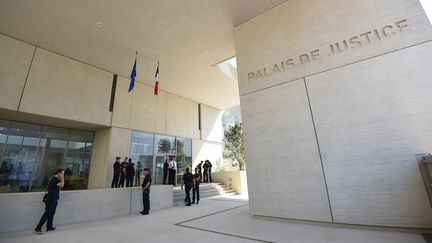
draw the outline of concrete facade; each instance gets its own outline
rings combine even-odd
[[[120,217],[138,214],[143,209],[142,200],[142,190],[139,188],[122,188],[118,189],[110,189],[75,191],[65,191],[61,192],[60,198],[55,217],[55,224],[62,225]],[[0,205],[2,209],[0,215],[1,219],[8,219],[0,221],[0,233],[25,230],[32,230],[38,222],[44,211],[42,200],[43,193],[15,193],[1,195]],[[152,185],[150,195],[150,206],[152,211],[169,208],[171,208],[173,199],[172,187],[160,185]]]
[[[431,78],[432,28],[418,0],[404,1],[400,0],[357,2],[344,0],[326,1],[289,1],[266,13],[251,20],[235,29],[242,113],[244,123],[250,204],[250,210],[253,215],[352,224],[423,228],[432,228],[432,211],[418,167],[415,155],[430,152],[432,145],[428,138],[432,132],[429,126],[432,100],[429,95]]]
[[[133,92],[128,93],[129,79],[118,75],[115,95],[113,111],[109,111],[113,78],[114,73],[56,53],[0,34],[0,53],[2,57],[0,61],[0,84],[3,95],[0,99],[0,118],[5,119],[46,125],[86,130],[95,132],[88,188],[92,189],[105,188],[110,186],[112,175],[112,166],[115,156],[128,156],[130,152],[131,131],[138,131],[175,136],[192,139],[194,144],[194,149],[200,149],[202,144],[211,143],[217,148],[222,158],[222,142],[220,137],[208,136],[201,141],[201,134],[213,134],[218,131],[221,126],[205,126],[200,131],[199,120],[205,124],[214,124],[221,123],[220,110],[208,107],[199,118],[198,103],[160,89],[158,97],[153,94],[153,87],[142,82],[138,76]],[[198,155],[201,151],[193,151],[193,155]]]

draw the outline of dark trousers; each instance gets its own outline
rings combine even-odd
[[[170,168],[169,173],[168,183],[173,185],[174,187],[176,184],[176,171],[177,170],[171,169]]]
[[[128,176],[127,174],[126,179],[126,187],[131,187],[133,186],[133,182],[134,176],[132,175],[133,176]]]
[[[52,229],[53,227],[53,219],[55,214],[58,201],[56,200],[54,201],[47,201],[45,204],[45,211],[40,220],[36,228],[36,230],[41,230],[42,226],[47,222],[47,229]]]
[[[185,200],[188,205],[192,204],[191,203],[190,192],[192,188],[192,184],[185,184],[185,192],[186,196]]]
[[[199,185],[197,186],[194,188],[193,188],[192,192],[193,190],[193,197],[192,202],[196,203],[195,202],[195,198],[197,203],[198,203],[200,199],[199,189]]]
[[[119,187],[124,187],[125,176],[122,172],[120,175]]]
[[[208,173],[205,169],[203,176],[203,181],[204,183],[208,183]]]
[[[117,174],[115,174],[114,173],[113,178],[111,185],[111,188],[118,188],[119,180],[119,176],[121,175]]]
[[[149,192],[150,194],[149,190],[145,190],[144,192],[143,190],[143,212],[145,213],[149,213],[150,207]]]
[[[208,178],[210,183],[212,183],[211,172],[209,169],[208,174]]]
[[[168,171],[166,170],[164,170],[163,173],[163,184],[167,184]]]
[[[138,173],[135,175],[135,186],[140,186],[141,185],[140,180],[140,172],[136,172]]]

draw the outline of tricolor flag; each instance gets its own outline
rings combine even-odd
[[[131,72],[130,79],[130,83],[129,87],[128,92],[131,92],[133,90],[135,82],[136,74],[136,63],[137,57],[135,57],[135,60],[132,71]]]
[[[157,69],[155,75],[155,80],[154,95],[158,96],[156,95],[158,95],[158,91],[159,75],[159,61],[158,63]]]

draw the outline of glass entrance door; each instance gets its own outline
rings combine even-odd
[[[160,154],[155,156],[155,168],[154,183],[157,184],[163,184],[163,165],[165,161],[169,161],[169,158],[174,156],[176,155],[168,154]],[[168,172],[167,174],[167,183],[168,181]]]
[[[163,184],[163,164],[165,161],[166,157],[169,157],[165,155],[159,155],[154,157],[156,157],[156,162],[155,177],[155,181],[154,179],[155,184]]]

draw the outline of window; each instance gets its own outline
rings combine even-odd
[[[139,132],[134,132],[136,131],[132,132],[131,151],[130,156],[136,165],[139,161],[143,169],[144,168],[152,168],[153,157],[153,153],[154,135],[149,133]]]
[[[12,121],[0,120],[0,192],[16,192],[43,191],[52,175],[54,175],[58,168],[65,168],[65,189],[87,189],[92,147],[94,133],[90,132],[66,129]]]

